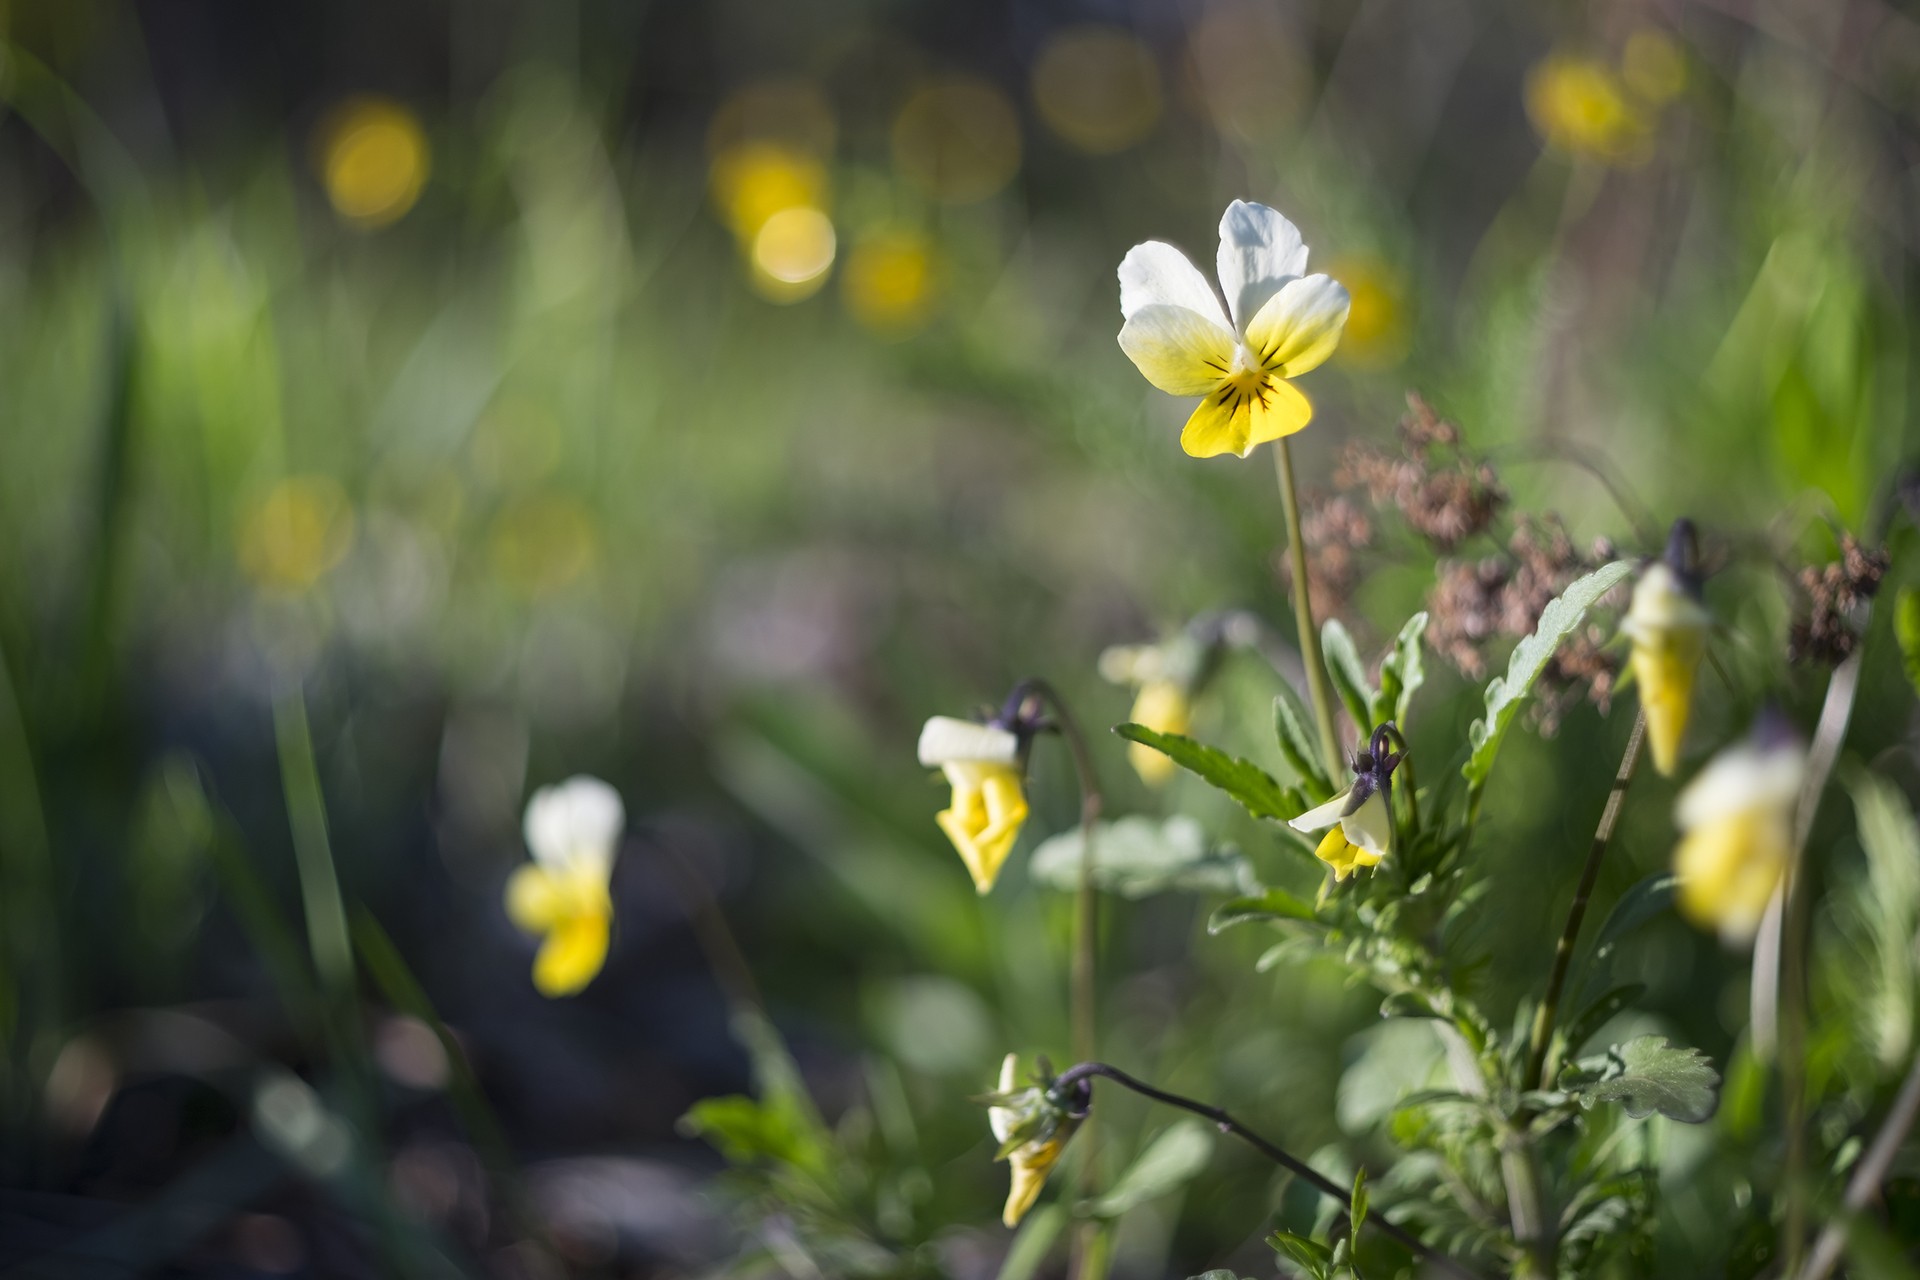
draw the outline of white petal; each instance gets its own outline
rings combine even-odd
[[[625,821],[624,806],[617,791],[606,782],[582,774],[560,784],[535,791],[526,808],[523,827],[527,846],[535,858],[544,864],[564,863],[587,857],[610,862]]]
[[[1805,775],[1806,751],[1795,741],[1765,749],[1746,743],[1721,751],[1682,792],[1676,806],[1676,824],[1685,832],[1737,813],[1759,807],[1789,808],[1796,803]]]
[[[1308,253],[1298,229],[1285,217],[1265,205],[1236,201],[1229,206],[1221,220],[1217,270],[1236,328],[1242,331],[1267,300],[1288,280],[1305,274]]]
[[[1350,309],[1350,297],[1345,287],[1327,276],[1318,274],[1289,280],[1274,293],[1246,326],[1248,341],[1267,367],[1274,369],[1281,377],[1291,379],[1316,368],[1336,350]]]
[[[1704,630],[1711,625],[1711,618],[1703,604],[1684,588],[1669,566],[1662,561],[1654,561],[1643,573],[1634,588],[1630,608],[1620,625],[1620,630],[1631,639],[1646,642],[1654,641],[1661,633],[1679,630]]]
[[[1340,820],[1350,794],[1351,789],[1340,793],[1325,803],[1290,820],[1288,826],[1303,832],[1319,831],[1330,827]]]
[[[1009,764],[1017,761],[1019,754],[1019,739],[1009,730],[950,717],[934,716],[925,723],[918,744],[918,756],[921,764],[930,767],[959,762],[985,762]]]
[[[1128,318],[1119,335],[1119,344],[1145,377],[1157,388],[1175,396],[1204,396],[1214,391],[1233,366],[1235,336],[1222,324],[1187,307],[1157,304],[1145,307]]]
[[[988,1113],[990,1127],[997,1141],[1004,1143],[1010,1135],[1015,1116],[1012,1108],[990,1107]],[[1012,1092],[1018,1086],[1017,1065],[1017,1055],[1009,1053],[1003,1061],[997,1091],[1004,1094]]]
[[[1153,305],[1171,305],[1185,307],[1226,325],[1226,314],[1212,287],[1191,261],[1177,248],[1164,242],[1150,241],[1135,246],[1127,254],[1118,268],[1123,319],[1131,319],[1139,309]]]
[[[1384,856],[1389,852],[1392,838],[1392,818],[1384,793],[1375,790],[1358,810],[1342,819],[1342,828],[1349,842],[1372,853]]]

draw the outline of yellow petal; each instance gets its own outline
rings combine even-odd
[[[601,970],[608,952],[610,937],[610,916],[604,913],[590,912],[571,916],[552,930],[536,956],[533,977],[536,988],[544,995],[551,997],[570,995],[584,988]]]
[[[1310,421],[1313,411],[1305,396],[1288,383],[1269,376],[1231,379],[1205,398],[1189,418],[1181,438],[1182,447],[1190,456],[1207,457],[1225,453],[1246,457],[1255,445],[1296,433]]]
[[[1051,1170],[1059,1161],[1069,1140],[1078,1127],[1078,1121],[1065,1121],[1045,1142],[1030,1142],[1015,1150],[1009,1157],[1012,1175],[1009,1195],[1003,1211],[1003,1223],[1010,1228],[1016,1226],[1036,1200]]]
[[[936,815],[936,822],[954,845],[981,895],[990,892],[1029,812],[1016,765],[963,762],[944,766],[954,786],[951,807]]]
[[[1648,739],[1655,768],[1663,776],[1672,776],[1677,766],[1690,711],[1691,694],[1697,669],[1704,651],[1705,632],[1688,628],[1651,633],[1636,641],[1631,652],[1631,661],[1647,726]]]
[[[1374,867],[1383,859],[1380,853],[1372,852],[1350,842],[1341,826],[1336,825],[1329,830],[1315,851],[1315,856],[1333,869],[1336,881],[1343,881],[1360,867]]]
[[[1790,855],[1790,825],[1786,808],[1761,807],[1744,810],[1691,831],[1676,849],[1675,868],[1679,878],[1677,901],[1683,914],[1698,925],[1715,929],[1729,943],[1748,943],[1756,933]]]
[[[528,863],[517,867],[507,882],[505,893],[505,905],[508,916],[517,927],[529,933],[543,932],[552,927],[564,912],[564,894],[553,873],[538,864]]]
[[[1185,306],[1154,304],[1142,308],[1127,319],[1118,339],[1124,351],[1154,386],[1173,395],[1205,395],[1214,390],[1232,367],[1234,337],[1219,323]]]
[[[1265,304],[1247,327],[1247,340],[1266,367],[1284,378],[1294,378],[1320,365],[1337,348],[1351,305],[1347,289],[1324,274],[1287,281]]]

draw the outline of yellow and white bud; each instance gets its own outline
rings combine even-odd
[[[938,715],[928,720],[919,738],[918,753],[921,764],[941,768],[953,790],[950,806],[935,817],[960,856],[981,895],[990,891],[1029,813],[1021,775],[1019,737],[1008,729]]]
[[[1656,561],[1645,570],[1635,587],[1630,608],[1620,627],[1632,643],[1630,659],[1639,694],[1654,765],[1663,776],[1673,776],[1688,721],[1693,688],[1712,618],[1694,592],[1666,562]]]
[[[1391,851],[1393,824],[1386,793],[1374,785],[1371,778],[1363,777],[1351,789],[1288,822],[1296,830],[1304,832],[1328,831],[1316,849],[1315,856],[1332,867],[1336,881],[1342,881],[1359,868],[1377,866]]]
[[[1750,741],[1720,752],[1680,795],[1675,818],[1683,834],[1675,853],[1679,908],[1684,915],[1699,926],[1715,929],[1728,945],[1750,944],[1791,857],[1794,809],[1805,777],[1806,752],[1799,740],[1783,735],[1770,742]]]

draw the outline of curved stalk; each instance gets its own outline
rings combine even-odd
[[[1844,1216],[1858,1213],[1865,1209],[1882,1184],[1901,1146],[1920,1115],[1920,1056],[1916,1056],[1886,1119],[1848,1183],[1843,1200],[1844,1214],[1823,1229],[1797,1280],[1825,1280],[1839,1261],[1847,1242]]]
[[[1283,504],[1289,542],[1293,603],[1311,707],[1315,717],[1329,778],[1341,777],[1344,764],[1335,725],[1326,671],[1310,603],[1308,569],[1297,494],[1288,441],[1284,437],[1273,442],[1276,473]]]
[[[1624,797],[1636,770],[1646,732],[1645,713],[1639,713],[1636,718],[1587,857],[1565,925],[1557,943],[1549,981],[1533,1022],[1523,1087],[1531,1091],[1543,1087],[1552,1030],[1577,940],[1601,865],[1623,808]]]
[[[1153,1087],[1108,1064],[1092,1061],[1078,1063],[1064,1072],[1053,1082],[1053,1093],[1075,1111],[1084,1114],[1090,1105],[1092,1080],[1106,1078],[1143,1097],[1199,1115],[1258,1150],[1276,1164],[1343,1205],[1350,1201],[1350,1188],[1343,1187],[1238,1121],[1223,1109]],[[1418,1257],[1463,1280],[1475,1280],[1475,1274],[1383,1216],[1369,1215],[1365,1222],[1413,1252]]]

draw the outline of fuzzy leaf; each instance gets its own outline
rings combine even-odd
[[[1375,726],[1371,720],[1371,708],[1378,695],[1367,678],[1364,664],[1354,641],[1344,626],[1336,619],[1328,619],[1323,627],[1321,640],[1325,667],[1338,696],[1363,742]]]
[[[1422,611],[1413,615],[1402,627],[1381,666],[1380,685],[1372,706],[1372,718],[1375,724],[1392,720],[1404,730],[1413,696],[1425,682],[1422,640],[1428,621],[1428,612]]]
[[[1580,625],[1588,609],[1632,573],[1632,562],[1620,559],[1578,579],[1544,609],[1534,632],[1515,646],[1506,675],[1490,681],[1485,694],[1485,718],[1474,722],[1469,731],[1471,755],[1461,771],[1471,785],[1483,785],[1491,771],[1496,753],[1519,708],[1560,644]]]
[[[1246,896],[1232,899],[1217,908],[1208,921],[1208,933],[1215,934],[1240,924],[1282,920],[1315,921],[1316,915],[1311,904],[1282,890],[1270,888],[1255,896]]]
[[[1703,1123],[1715,1110],[1720,1077],[1706,1057],[1696,1049],[1672,1046],[1665,1036],[1647,1035],[1613,1047],[1604,1054],[1582,1059],[1563,1070],[1557,1086],[1589,1107],[1601,1101],[1619,1102],[1633,1118],[1642,1118],[1655,1112],[1686,1123]]]
[[[1212,844],[1197,820],[1180,814],[1162,822],[1140,815],[1099,823],[1095,829],[1093,879],[1096,888],[1134,900],[1166,892],[1249,894],[1259,888],[1247,859],[1231,847]],[[1028,872],[1036,882],[1064,891],[1075,891],[1079,883],[1083,833],[1077,825],[1042,842],[1031,855]]]
[[[1160,733],[1141,725],[1129,723],[1116,726],[1114,732],[1124,738],[1163,752],[1181,766],[1237,800],[1255,817],[1286,821],[1306,811],[1310,805],[1296,789],[1283,787],[1257,765],[1180,735]]]
[[[1118,1218],[1140,1205],[1176,1190],[1203,1170],[1211,1157],[1213,1138],[1207,1126],[1199,1121],[1180,1120],[1162,1132],[1119,1177],[1108,1191],[1092,1203],[1090,1211],[1095,1218]]]
[[[1316,734],[1307,711],[1290,685],[1283,685],[1283,690],[1274,700],[1274,718],[1277,742],[1283,758],[1299,779],[1306,795],[1316,803],[1332,797],[1334,787],[1326,772]]]

